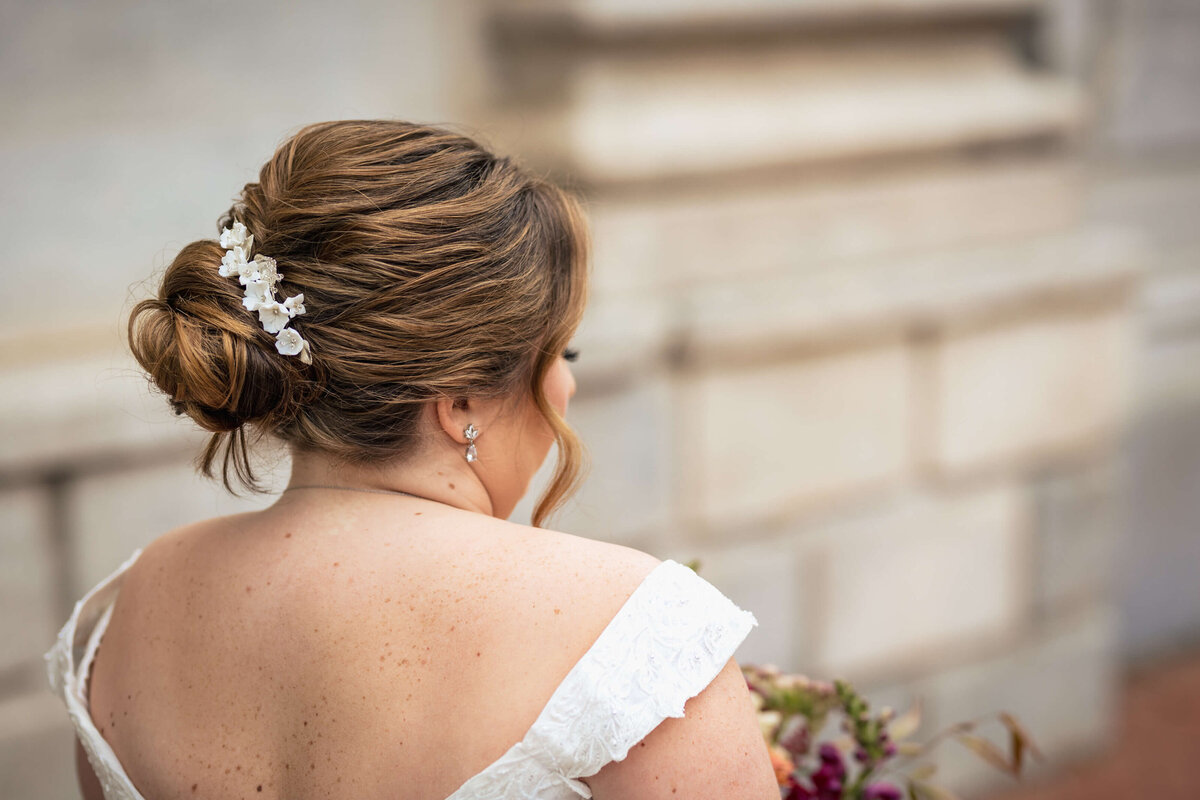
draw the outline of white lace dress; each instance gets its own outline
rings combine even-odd
[[[497,760],[464,783],[448,800],[573,800],[592,797],[589,787],[578,778],[594,775],[608,762],[624,760],[629,750],[667,717],[683,717],[685,701],[698,693],[713,680],[757,621],[689,568],[667,559],[655,567],[628,599],[595,642],[565,677],[524,737]],[[107,800],[144,800],[90,717],[87,696],[87,675],[108,622],[123,575],[140,554],[140,550],[79,601],[46,658],[50,685],[64,702]]]

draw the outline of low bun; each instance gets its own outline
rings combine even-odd
[[[206,473],[221,459],[224,479],[257,489],[247,458],[247,430],[277,438],[296,452],[312,452],[348,464],[381,464],[408,457],[421,447],[421,416],[427,403],[444,398],[530,396],[555,436],[559,458],[555,473],[532,515],[536,526],[571,493],[581,471],[581,449],[571,429],[545,395],[545,380],[579,324],[587,294],[588,234],[582,208],[573,196],[455,131],[393,120],[344,120],[307,125],[282,144],[220,218],[218,230],[242,223],[253,237],[253,251],[277,261],[282,297],[303,297],[304,314],[289,323],[310,347],[305,358],[280,354],[256,313],[245,310],[240,280],[218,274],[225,249],[211,239],[186,246],[168,268],[157,296],[136,306],[129,326],[134,355],[176,407],[214,435],[199,462]]]
[[[294,360],[279,356],[274,347],[274,339],[261,328],[256,315],[243,308],[240,284],[217,274],[225,250],[214,240],[202,240],[185,246],[166,269],[157,297],[141,301],[134,307],[129,322],[129,342],[133,355],[157,387],[167,396],[176,413],[189,416],[198,426],[214,435],[201,457],[201,469],[210,476],[219,457],[222,462],[221,473],[225,484],[232,489],[232,477],[256,489],[246,456],[246,426],[254,426],[259,433],[272,433],[293,418],[307,382],[297,369]]]

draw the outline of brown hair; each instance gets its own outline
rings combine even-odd
[[[571,196],[455,132],[397,121],[337,121],[306,126],[282,145],[219,221],[218,229],[241,220],[254,236],[254,249],[278,261],[280,296],[303,293],[307,312],[290,323],[311,344],[313,364],[277,353],[273,338],[243,306],[239,281],[217,274],[224,250],[214,238],[185,245],[166,270],[157,297],[136,304],[128,325],[132,353],[177,410],[213,434],[198,463],[210,477],[218,460],[227,489],[236,481],[253,490],[259,489],[248,460],[247,429],[277,436],[294,446],[358,463],[402,458],[414,441],[421,404],[441,396],[508,396],[527,388],[554,433],[558,448],[558,466],[532,517],[537,526],[572,492],[580,474],[581,448],[575,435],[543,395],[543,378],[578,326],[586,298],[587,228],[580,207]]]

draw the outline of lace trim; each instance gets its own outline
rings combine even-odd
[[[137,560],[142,551],[138,548],[132,556],[76,603],[72,614],[59,632],[55,645],[44,655],[51,690],[62,699],[90,764],[100,783],[106,800],[144,800],[126,774],[116,755],[97,729],[91,717],[87,695],[88,673],[110,618],[123,573]]]
[[[609,762],[624,760],[629,750],[668,717],[683,717],[685,701],[701,692],[713,680],[757,621],[751,613],[741,609],[688,567],[666,559],[645,578],[594,643],[563,680],[523,739],[493,764],[464,783],[448,800],[498,799],[509,800],[591,797],[591,789],[577,778],[593,775]]]

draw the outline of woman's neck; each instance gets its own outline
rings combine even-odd
[[[346,463],[322,454],[309,451],[294,451],[292,455],[292,473],[286,489],[294,489],[304,486],[339,487],[401,493],[465,510],[493,516],[493,505],[486,489],[469,465],[457,451],[446,448],[446,452],[424,452],[405,459],[381,464],[362,465]]]

